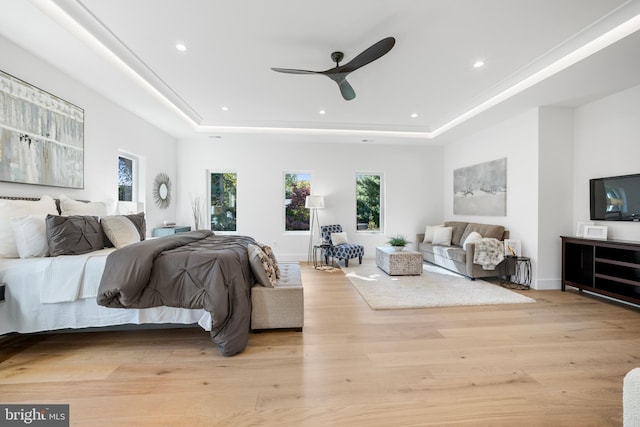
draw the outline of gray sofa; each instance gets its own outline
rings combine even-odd
[[[485,270],[481,265],[473,264],[475,248],[475,243],[469,243],[464,251],[462,247],[467,236],[474,231],[478,233],[484,238],[494,238],[502,241],[509,237],[509,232],[505,230],[504,226],[478,223],[449,221],[442,224],[446,227],[452,227],[451,246],[437,245],[427,242],[423,242],[424,238],[424,233],[417,235],[418,251],[422,253],[423,259],[428,262],[466,276],[472,279],[502,275],[504,274],[502,263],[497,266],[495,270]]]

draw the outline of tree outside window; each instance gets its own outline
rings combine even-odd
[[[118,161],[118,201],[133,201],[134,170],[134,160],[123,156],[119,156]]]
[[[382,217],[382,178],[381,174],[372,174],[358,173],[356,176],[356,216],[357,230],[377,231],[381,231]]]
[[[309,218],[310,220],[310,210],[305,207],[305,200],[307,196],[311,194],[311,175],[303,173],[285,173],[285,231],[308,231],[310,228]]]
[[[210,195],[211,217],[211,230],[216,231],[237,231],[236,217],[237,213],[237,173],[210,173],[210,185],[211,191]]]

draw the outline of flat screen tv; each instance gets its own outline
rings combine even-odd
[[[640,221],[640,174],[628,175],[602,178],[590,179],[590,220],[596,220],[625,221]]]

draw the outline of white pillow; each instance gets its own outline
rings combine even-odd
[[[453,227],[438,227],[434,229],[432,244],[434,245],[451,246],[451,242]]]
[[[333,244],[333,245],[348,244],[348,241],[346,232],[335,232],[331,233],[331,240]]]
[[[140,233],[131,220],[125,216],[115,215],[111,216],[103,216],[100,220],[103,229],[106,235],[116,248],[120,248],[141,241],[140,237]]]
[[[36,215],[29,215],[24,217],[11,219],[11,223],[14,233],[18,253],[20,258],[41,257],[45,257],[49,255],[49,250],[46,229],[46,214],[40,214]]]
[[[10,200],[0,199],[0,258],[18,258],[19,255],[14,232],[11,220],[15,218],[21,218],[29,215],[48,214],[57,215],[58,213],[55,202],[50,196],[43,196],[39,201],[19,200]]]
[[[431,243],[433,239],[433,234],[435,229],[443,227],[443,225],[437,225],[435,226],[426,226],[423,242]]]
[[[66,216],[74,215],[91,216],[96,216],[100,217],[108,215],[107,206],[104,202],[91,202],[87,203],[71,199],[62,194],[59,198],[60,200],[60,205],[61,215]]]
[[[466,252],[467,246],[470,243],[474,243],[482,240],[483,238],[479,233],[474,231],[469,234],[465,240],[462,247]]]

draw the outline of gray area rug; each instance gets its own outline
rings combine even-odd
[[[348,268],[342,267],[343,272],[356,288],[367,303],[373,310],[458,306],[505,304],[534,303],[534,299],[503,288],[498,285],[479,280],[471,280],[444,269],[424,263],[422,276],[390,276],[376,266],[374,260],[364,260],[362,265],[355,263]]]

